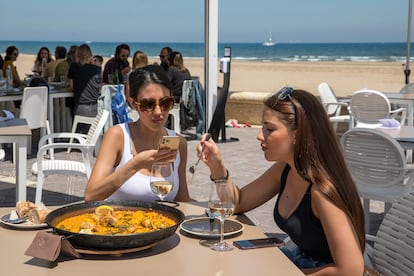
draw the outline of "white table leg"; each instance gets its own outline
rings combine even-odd
[[[16,159],[16,164],[15,162],[16,170],[16,200],[18,201],[22,201],[26,200],[27,196],[26,178],[27,162],[27,137],[23,136],[19,136],[16,143],[16,152],[17,150]]]

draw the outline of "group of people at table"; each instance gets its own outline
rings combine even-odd
[[[236,199],[235,213],[244,213],[261,205],[278,195],[273,214],[274,220],[281,229],[287,233],[296,246],[292,249],[280,248],[306,275],[362,275],[364,270],[363,256],[365,241],[363,208],[356,187],[348,170],[333,128],[324,108],[318,99],[307,91],[286,87],[263,100],[262,127],[257,136],[258,143],[267,161],[272,162],[267,170],[243,188],[235,187]],[[192,201],[187,185],[186,175],[187,157],[187,143],[185,137],[180,137],[179,150],[158,149],[161,136],[178,134],[165,127],[169,112],[174,106],[174,85],[163,67],[164,49],[160,53],[161,65],[146,65],[132,72],[127,63],[129,49],[123,44],[117,48],[115,56],[104,71],[103,78],[118,68],[119,80],[124,82],[124,75],[128,73],[128,104],[139,113],[139,120],[113,126],[104,135],[101,146],[84,194],[86,201],[111,199],[154,200],[158,199],[151,191],[149,184],[151,165],[155,162],[173,162],[175,178],[173,191],[164,199],[179,201]],[[208,139],[203,135],[197,148],[197,153],[210,170],[212,180],[231,179],[218,146],[213,139]],[[70,66],[68,75],[76,91],[94,76],[100,76],[100,68],[90,63],[92,56],[89,46],[85,44],[77,48],[78,64]],[[77,100],[78,106],[97,96],[90,94],[84,98],[81,93]]]
[[[148,65],[148,58],[144,51],[137,50],[134,54],[132,60],[132,68],[128,60],[130,53],[130,49],[129,45],[124,43],[117,46],[115,52],[114,57],[108,60],[103,68],[103,57],[99,55],[93,55],[91,49],[88,44],[76,45],[72,45],[68,52],[64,46],[57,46],[55,49],[54,58],[47,47],[41,47],[38,52],[32,69],[33,73],[28,81],[24,82],[19,76],[17,68],[14,64],[18,57],[19,51],[16,46],[11,46],[7,47],[4,61],[0,54],[0,64],[2,76],[6,76],[7,68],[10,67],[13,75],[13,87],[22,89],[27,85],[31,86],[39,84],[38,80],[41,79],[47,82],[67,82],[68,89],[72,90],[75,93],[73,99],[68,99],[68,105],[71,109],[73,115],[79,115],[93,117],[97,115],[97,101],[100,94],[100,88],[105,84],[127,84],[127,79],[130,72]],[[182,93],[183,80],[191,79],[190,71],[184,66],[183,56],[180,52],[174,51],[169,47],[163,47],[160,52],[160,64],[167,73],[173,85],[173,95],[178,103]],[[125,92],[128,93],[128,87]],[[34,79],[37,81],[32,83]]]

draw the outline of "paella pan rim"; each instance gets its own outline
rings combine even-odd
[[[70,242],[83,247],[92,248],[108,248],[112,249],[135,248],[143,246],[157,242],[167,238],[174,234],[178,227],[184,219],[184,214],[177,208],[153,202],[139,201],[91,201],[71,204],[58,208],[49,213],[46,218],[46,222],[54,231],[67,237]],[[176,221],[175,225],[162,229],[150,232],[134,234],[112,235],[100,235],[80,233],[73,232],[57,228],[56,225],[63,219],[68,217],[93,211],[97,207],[102,205],[109,205],[116,209],[129,210],[145,210],[152,209],[170,217]]]

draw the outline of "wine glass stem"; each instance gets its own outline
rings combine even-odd
[[[223,244],[224,242],[224,218],[218,220],[220,220],[220,244]]]

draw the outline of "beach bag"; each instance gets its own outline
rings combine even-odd
[[[113,121],[113,125],[114,125],[126,122],[130,122],[132,121],[128,116],[127,108],[126,103],[124,97],[121,92],[121,88],[119,84],[118,83],[116,93],[112,100],[111,105]]]

